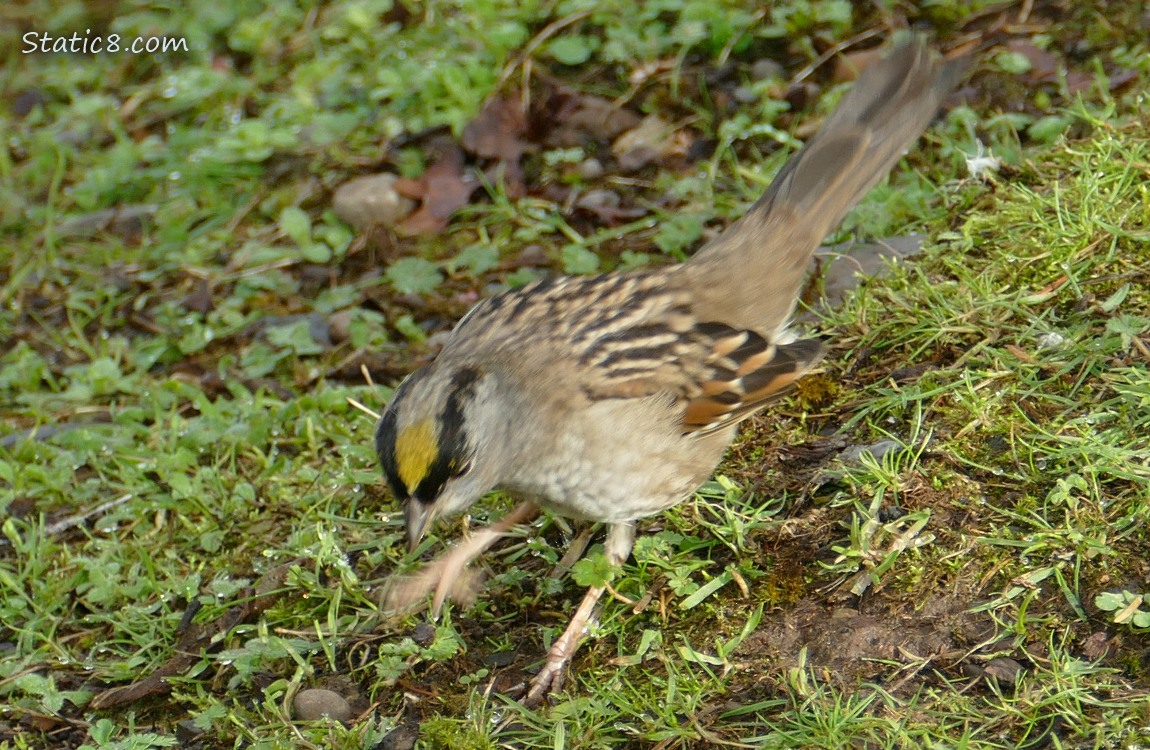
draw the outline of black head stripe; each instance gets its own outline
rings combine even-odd
[[[464,407],[474,396],[476,384],[481,376],[480,371],[470,368],[460,368],[452,377],[448,395],[438,421],[438,433],[437,438],[438,454],[425,477],[416,487],[414,495],[418,500],[429,503],[434,501],[450,478],[463,473],[468,469],[471,458],[464,423]]]
[[[375,445],[383,473],[395,495],[400,501],[406,501],[409,497],[407,489],[399,476],[399,471],[395,453],[395,447],[397,439],[397,405],[402,399],[411,377],[397,388],[377,427],[375,435]]]

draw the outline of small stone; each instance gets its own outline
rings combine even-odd
[[[350,338],[350,330],[354,315],[352,310],[342,310],[331,314],[328,319],[328,327],[331,340],[335,343],[342,343],[346,341]]]
[[[515,264],[521,267],[544,267],[549,264],[549,260],[546,254],[545,248],[537,244],[533,244],[523,247],[516,257]]]
[[[784,96],[785,99],[794,111],[800,111],[806,108],[811,102],[816,101],[821,93],[820,87],[809,81],[802,81],[791,86],[785,91]]]
[[[986,676],[986,671],[980,666],[972,662],[963,662],[961,666],[961,670],[964,675],[969,678],[976,679]]]
[[[769,79],[776,79],[780,80],[784,78],[784,70],[782,65],[772,59],[766,58],[761,58],[753,63],[751,69],[751,78],[757,81]]]
[[[487,655],[483,660],[484,665],[493,669],[499,669],[507,667],[513,664],[518,654],[518,650],[506,650]]]
[[[35,107],[50,104],[50,99],[45,92],[38,89],[26,89],[17,93],[11,100],[11,110],[14,115],[19,118],[26,117]]]
[[[332,203],[334,212],[346,223],[360,230],[376,226],[393,227],[414,210],[415,202],[399,193],[394,187],[398,177],[390,172],[353,178],[339,186],[335,192]]]
[[[214,298],[211,286],[206,280],[201,280],[196,282],[191,292],[182,300],[181,305],[186,310],[203,314],[211,312],[214,308]]]
[[[1085,641],[1082,648],[1083,655],[1090,661],[1095,661],[1105,656],[1109,650],[1110,646],[1110,637],[1108,633],[1104,631],[1100,631],[1094,633],[1089,637]]]
[[[985,666],[985,671],[988,677],[992,677],[1000,682],[1005,683],[1013,684],[1017,682],[1024,668],[1018,661],[1007,657],[992,658]]]
[[[608,208],[618,208],[621,203],[621,198],[618,193],[611,190],[603,189],[594,189],[586,192],[579,196],[575,203],[576,206],[593,211]]]
[[[737,86],[733,93],[734,98],[739,102],[745,104],[750,104],[758,101],[760,97],[758,93],[752,88],[748,86]]]
[[[592,157],[584,160],[578,166],[577,170],[580,177],[585,180],[592,180],[600,178],[605,172],[603,165],[598,159]]]
[[[342,696],[331,690],[319,688],[312,688],[300,691],[295,697],[293,704],[296,719],[303,721],[312,721],[327,718],[341,722],[347,722],[353,717],[349,702]]]
[[[876,520],[880,523],[886,524],[899,519],[906,515],[907,511],[899,507],[883,505],[878,510],[876,514]]]
[[[435,635],[435,627],[428,622],[424,621],[417,624],[413,629],[411,633],[411,637],[414,642],[421,646],[425,646],[429,645],[434,641]]]
[[[388,733],[380,742],[377,746],[378,750],[413,750],[420,735],[418,724],[410,723],[399,726]]]

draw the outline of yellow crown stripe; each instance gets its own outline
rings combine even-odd
[[[398,433],[395,444],[395,459],[399,476],[409,493],[414,493],[419,484],[427,475],[438,454],[437,438],[431,420],[423,420],[404,428]]]

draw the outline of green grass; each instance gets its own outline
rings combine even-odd
[[[761,192],[807,118],[828,110],[839,91],[822,72],[810,112],[787,112],[784,82],[750,80],[755,59],[785,60],[789,76],[830,46],[882,25],[884,18],[840,2],[655,2],[625,18],[600,3],[500,3],[463,4],[335,2],[313,10],[276,2],[181,10],[30,3],[5,13],[5,90],[27,104],[0,108],[0,339],[0,562],[0,748],[377,747],[396,727],[418,727],[418,747],[860,747],[889,748],[1138,747],[1150,742],[1147,639],[1150,479],[1150,215],[1145,32],[1098,38],[1098,21],[1133,30],[1133,10],[1085,6],[1024,38],[1088,77],[1079,99],[1058,82],[1033,86],[1016,51],[991,50],[973,77],[971,106],[954,110],[849,219],[839,238],[928,233],[924,253],[866,284],[818,323],[833,345],[823,372],[742,432],[720,472],[690,502],[648,521],[556,703],[531,712],[503,697],[541,661],[582,594],[579,583],[609,575],[597,545],[566,576],[550,576],[578,528],[545,518],[486,559],[487,585],[472,608],[451,607],[435,626],[379,613],[378,593],[387,576],[418,564],[404,552],[402,515],[380,480],[372,447],[373,420],[351,402],[380,410],[394,385],[476,297],[546,270],[588,271],[680,259]],[[603,148],[543,149],[524,158],[529,197],[515,198],[492,177],[439,236],[359,237],[330,211],[330,191],[351,176],[385,169],[416,178],[433,159],[424,130],[458,136],[502,79],[510,90],[537,85],[545,75],[677,124],[715,147],[708,156],[588,179],[571,170]],[[168,55],[20,55],[20,33],[106,33],[183,36],[192,50]],[[543,186],[609,189],[649,213],[613,225],[568,212]],[[355,722],[294,722],[293,695],[328,686],[350,699]],[[977,26],[987,3],[931,3],[914,14],[946,35]],[[988,184],[965,176],[963,159],[983,144],[1007,164]],[[94,212],[135,206],[139,224],[84,231]],[[467,521],[478,526],[511,506],[496,497]],[[441,526],[428,554],[460,532],[463,521]],[[837,460],[837,450],[869,445],[882,455]],[[145,681],[163,668],[173,673],[160,688]],[[515,265],[533,246],[540,268]],[[1111,90],[1107,79],[1128,71],[1133,80]],[[736,82],[760,98],[731,98]],[[728,63],[735,79],[707,76]],[[636,89],[632,73],[657,70]]]

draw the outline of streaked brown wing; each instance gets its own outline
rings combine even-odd
[[[720,323],[704,323],[697,328],[712,341],[709,377],[699,384],[698,392],[687,400],[683,418],[683,431],[705,433],[720,429],[752,414],[783,394],[798,379],[812,368],[823,357],[823,346],[811,338],[784,344],[773,344],[755,332],[735,329]]]

